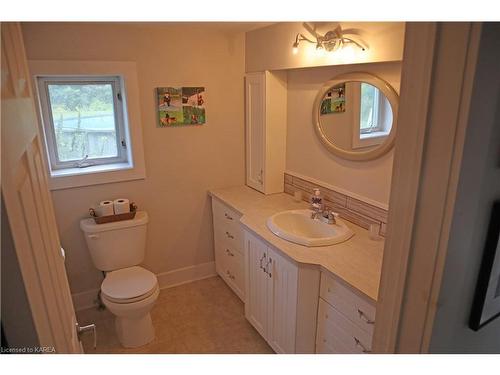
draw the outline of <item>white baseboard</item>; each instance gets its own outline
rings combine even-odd
[[[163,289],[211,277],[216,276],[215,263],[214,261],[209,262],[187,267],[178,269],[163,273],[157,275],[158,280],[160,289]]]
[[[215,262],[209,262],[157,274],[158,281],[160,289],[164,289],[195,281],[218,275],[217,274],[215,268]],[[73,294],[72,295],[75,312],[97,306],[96,301],[99,289],[95,289]]]

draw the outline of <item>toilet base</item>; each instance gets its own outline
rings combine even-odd
[[[155,336],[154,329],[150,314],[148,313],[139,317],[123,317],[115,316],[115,326],[118,338],[123,347],[130,348],[140,347],[147,344],[154,340]]]

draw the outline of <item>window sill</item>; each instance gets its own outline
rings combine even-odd
[[[383,131],[377,131],[379,132],[375,132],[360,134],[360,140],[378,138],[385,137],[389,135],[389,132]]]
[[[92,166],[84,168],[69,168],[51,171],[49,181],[49,189],[55,190],[94,185],[141,179],[145,178],[145,171],[140,168],[135,167],[130,163],[116,163],[111,164]]]

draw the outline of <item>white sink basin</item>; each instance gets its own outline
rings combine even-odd
[[[346,225],[343,221],[337,218],[335,224],[328,224],[317,219],[311,219],[311,215],[312,211],[307,209],[301,210],[294,210],[279,212],[269,217],[267,221],[267,226],[275,235],[288,241],[309,247],[320,246],[327,246],[343,242],[351,238],[354,234]]]

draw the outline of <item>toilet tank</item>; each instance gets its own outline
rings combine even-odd
[[[142,263],[145,256],[146,240],[148,217],[147,213],[143,211],[138,211],[133,219],[103,224],[96,224],[93,218],[84,219],[80,221],[80,227],[84,233],[87,245],[93,262],[97,269],[104,271],[110,271],[133,266]]]

